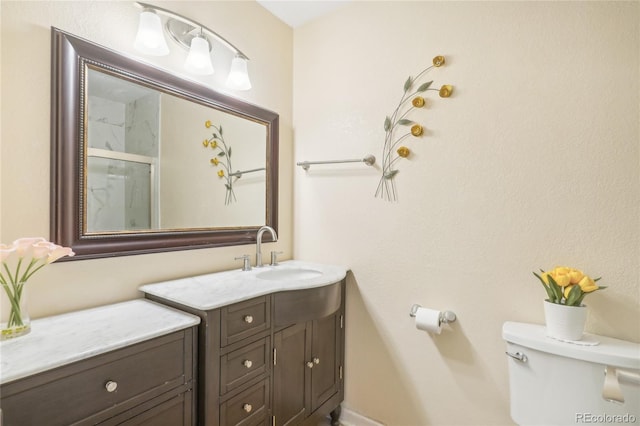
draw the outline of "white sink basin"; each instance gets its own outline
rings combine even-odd
[[[320,301],[325,301],[326,306],[333,306],[328,301],[336,301],[332,284],[340,281],[346,277],[347,269],[342,266],[321,264],[297,260],[285,260],[277,266],[266,266],[262,268],[254,268],[250,271],[241,271],[239,268],[145,285],[140,288],[143,292],[152,295],[200,310],[207,311],[260,296],[273,293],[288,293],[293,299],[298,294],[297,290],[317,289]],[[278,299],[279,307],[288,306],[289,301],[284,295],[280,295]]]
[[[314,269],[300,268],[277,268],[258,273],[255,278],[266,280],[277,280],[284,281],[305,280],[319,277],[324,274],[320,271]]]

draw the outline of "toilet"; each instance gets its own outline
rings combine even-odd
[[[509,375],[511,418],[519,425],[625,424],[640,424],[640,344],[598,335],[586,334],[580,342],[565,342],[546,337],[544,325],[507,322],[503,324],[502,335],[507,347],[506,351]]]

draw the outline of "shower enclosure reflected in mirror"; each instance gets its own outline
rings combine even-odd
[[[74,248],[76,259],[253,243],[257,229],[264,225],[277,227],[278,114],[224,95],[53,28],[52,33],[52,206],[51,213],[52,241]],[[203,144],[206,139],[213,140],[214,134],[217,142],[215,147]]]

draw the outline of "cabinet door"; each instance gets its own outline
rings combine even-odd
[[[312,342],[311,359],[314,364],[311,370],[311,411],[313,412],[332,396],[340,390],[341,342],[341,313],[339,312],[333,315],[313,321],[312,330]]]
[[[311,322],[293,325],[279,332],[274,335],[275,359],[273,369],[273,378],[274,386],[272,407],[276,426],[299,424],[308,414],[307,409],[310,403],[310,396],[307,390],[310,382],[312,369],[307,367],[306,362],[310,359],[311,347]]]

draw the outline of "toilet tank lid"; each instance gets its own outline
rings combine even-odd
[[[604,336],[589,334],[592,339],[601,342],[597,345],[586,346],[557,340],[547,337],[544,325],[513,322],[504,322],[502,332],[503,339],[508,342],[533,349],[557,355],[611,366],[635,369],[640,369],[640,344]]]

